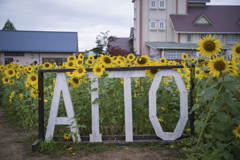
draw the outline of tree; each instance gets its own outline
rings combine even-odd
[[[116,37],[112,36],[108,36],[108,33],[111,31],[106,31],[108,32],[103,33],[105,32],[101,32],[100,31],[101,35],[99,35],[96,37],[96,41],[97,45],[94,49],[93,47],[93,50],[97,55],[98,56],[104,52],[106,52],[110,47],[109,43],[113,41],[115,41]]]
[[[16,29],[13,24],[14,23],[10,22],[9,18],[2,29],[3,30],[16,30]]]

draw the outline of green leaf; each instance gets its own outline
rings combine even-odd
[[[90,91],[97,91],[99,89],[96,88],[94,88]]]
[[[217,113],[215,117],[215,118],[221,122],[226,122],[228,118],[228,117],[225,113],[221,112],[219,113]]]
[[[200,133],[201,129],[204,129],[206,127],[206,123],[203,121],[196,120],[194,123],[195,129],[197,133]]]
[[[101,101],[99,100],[101,99],[97,98],[91,103],[94,104],[99,103]]]
[[[216,135],[215,133],[215,137],[217,137],[217,139],[221,141],[225,141],[225,135],[221,133],[217,133]]]
[[[199,95],[201,99],[201,101],[207,101],[212,99],[214,95],[215,96],[218,92],[218,90],[216,89],[207,88],[209,89],[205,89],[203,92],[202,91]]]
[[[94,78],[91,82],[92,85],[94,83],[97,82],[97,78]]]
[[[216,103],[210,102],[208,105],[208,107],[211,108],[212,111],[217,112],[220,106],[221,106],[221,102],[219,101],[214,102]]]
[[[201,106],[198,104],[194,104],[189,114],[190,114],[199,108]]]
[[[225,81],[223,84],[223,86],[233,92],[235,92],[237,89],[235,83],[231,81]]]

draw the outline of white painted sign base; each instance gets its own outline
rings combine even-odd
[[[133,141],[133,137],[132,112],[132,101],[131,84],[131,77],[145,77],[145,72],[144,70],[142,71],[109,71],[109,78],[124,78],[124,97],[125,121],[125,134],[126,136],[125,141],[127,142],[131,142]]]
[[[102,136],[103,135],[99,134],[99,103],[96,103],[91,105],[92,117],[92,134],[90,134],[90,142],[102,142]],[[97,98],[99,98],[98,87],[98,80],[97,75],[95,75],[91,72],[89,72],[89,78],[91,78],[91,82],[93,82],[91,85],[91,89],[93,90],[94,88],[98,89],[96,91],[92,91],[91,93],[91,103]],[[94,79],[96,80],[94,83],[93,81]]]
[[[52,138],[54,134],[55,125],[71,125],[71,128],[70,128],[72,132],[77,134],[77,137],[79,142],[81,141],[80,136],[78,133],[78,129],[76,125],[77,125],[76,120],[75,122],[74,115],[75,115],[73,106],[69,90],[67,80],[65,73],[57,73],[57,74],[52,102],[51,106],[50,113],[49,117],[47,130],[45,138],[48,143],[51,137]],[[62,91],[65,106],[67,114],[67,117],[57,117],[58,109],[59,109],[59,105],[61,93]],[[73,141],[75,141],[75,137],[73,136],[72,135]]]

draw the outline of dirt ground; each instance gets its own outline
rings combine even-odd
[[[175,149],[153,150],[148,149],[150,148],[140,148],[124,146],[121,146],[117,149],[112,149],[98,153],[90,153],[87,155],[78,152],[74,155],[63,156],[59,157],[53,157],[49,155],[39,154],[41,155],[34,155],[30,153],[29,148],[30,146],[23,142],[26,137],[31,134],[24,131],[20,131],[15,128],[10,126],[10,123],[4,120],[4,114],[1,107],[0,108],[0,160],[37,160],[48,159],[55,160],[53,159],[62,160],[78,159],[87,160],[102,160],[100,159],[109,160],[133,160],[137,159],[142,160],[160,160],[179,159],[180,155],[180,151]]]

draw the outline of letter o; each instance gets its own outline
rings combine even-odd
[[[178,72],[171,69],[164,69],[166,70],[161,70],[157,73],[156,73],[150,89],[149,92],[149,117],[154,128],[156,135],[160,138],[164,140],[175,140],[181,136],[187,122],[188,118],[188,93],[185,85],[180,74]],[[173,133],[171,132],[163,132],[160,122],[158,121],[157,114],[157,107],[156,109],[157,104],[156,93],[158,89],[160,83],[163,76],[173,76],[177,86],[180,93],[180,117],[178,121],[177,125]]]

